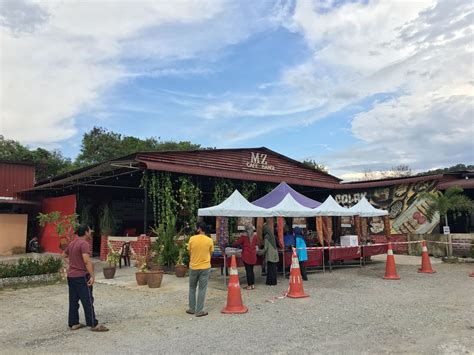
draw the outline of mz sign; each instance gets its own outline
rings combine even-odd
[[[269,165],[267,161],[267,154],[257,153],[251,152],[251,154],[250,161],[246,161],[246,165],[248,168],[252,168],[266,170],[275,170],[275,168],[273,165]]]

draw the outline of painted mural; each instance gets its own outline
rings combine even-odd
[[[350,207],[357,203],[364,195],[374,207],[388,210],[392,228],[391,233],[398,234],[422,234],[431,233],[435,227],[439,224],[439,215],[435,215],[430,223],[426,217],[427,202],[424,200],[418,200],[417,195],[422,192],[436,192],[437,181],[433,180],[407,184],[398,185],[382,188],[377,188],[361,192],[353,193],[337,194],[334,199],[344,207]],[[383,233],[383,222],[382,218],[375,217],[369,219],[369,228],[371,234]]]

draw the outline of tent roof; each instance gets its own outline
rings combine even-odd
[[[327,199],[318,207],[314,210],[314,215],[321,216],[350,216],[354,214],[348,210],[350,209],[348,209],[343,207],[338,204],[330,194]]]
[[[311,217],[315,216],[315,210],[304,206],[299,203],[294,199],[292,195],[288,193],[279,204],[269,209],[272,211],[273,216],[292,217]]]
[[[265,209],[254,205],[249,202],[242,196],[238,190],[235,190],[228,198],[218,205],[206,208],[200,208],[198,211],[198,216],[211,216],[234,217],[268,217],[272,216],[271,211]]]
[[[311,199],[307,197],[296,191],[292,188],[285,182],[281,182],[281,183],[266,195],[252,202],[254,205],[265,208],[272,208],[278,204],[284,199],[287,194],[289,194],[300,204],[305,207],[309,208],[313,208],[318,207],[321,203],[317,201]]]
[[[348,209],[355,215],[359,215],[362,217],[374,217],[383,216],[388,214],[388,211],[380,209],[377,209],[370,204],[368,200],[364,197],[362,197],[358,203],[350,208]]]

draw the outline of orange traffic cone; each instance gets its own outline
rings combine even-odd
[[[385,277],[384,275],[383,279],[394,280],[399,280],[400,278],[397,273],[396,270],[395,259],[393,253],[392,247],[390,241],[388,244],[387,256],[386,267]]]
[[[474,277],[474,272],[472,272],[468,275],[471,277]]]
[[[424,239],[422,242],[422,261],[421,268],[418,269],[418,272],[421,273],[434,273],[437,272],[433,270],[431,265],[427,249],[426,242]]]
[[[249,309],[243,305],[239,280],[238,272],[236,264],[236,260],[235,255],[232,255],[230,272],[229,273],[230,275],[228,287],[227,304],[221,311],[221,313],[228,314],[239,314],[246,313]]]
[[[304,292],[302,279],[299,264],[298,258],[296,254],[296,250],[297,249],[293,248],[292,262],[290,270],[289,285],[289,290],[287,296],[291,298],[301,298],[308,297],[310,296],[304,293]]]

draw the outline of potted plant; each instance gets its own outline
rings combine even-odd
[[[183,277],[185,276],[188,269],[189,259],[189,254],[187,248],[189,243],[185,242],[185,237],[182,237],[178,238],[176,242],[177,242],[179,253],[178,251],[178,256],[175,267],[175,273],[176,277]]]
[[[148,285],[149,288],[159,288],[161,285],[164,272],[163,270],[148,270],[146,273],[146,281]]]
[[[115,231],[117,224],[117,222],[112,210],[109,206],[108,204],[104,204],[103,206],[102,204],[99,214],[99,223],[100,233],[103,237],[112,235]]]
[[[176,218],[173,216],[168,219],[166,225],[161,225],[157,228],[152,228],[153,233],[157,236],[157,240],[154,242],[153,247],[156,248],[158,255],[158,263],[165,267],[169,270],[171,270],[175,263],[178,257],[178,247],[175,242],[175,236],[180,233],[177,233],[175,227],[176,222]]]
[[[161,261],[161,254],[164,248],[159,238],[157,238],[151,245],[150,260],[148,264],[149,269],[152,270],[164,270]]]
[[[147,283],[147,272],[148,266],[147,261],[148,253],[144,253],[146,254],[141,256],[136,254],[135,254],[134,258],[135,258],[138,270],[136,273],[136,280],[138,285],[146,285]]]
[[[116,270],[116,266],[118,262],[119,264],[120,258],[121,256],[119,251],[114,249],[111,243],[109,241],[108,243],[108,251],[107,258],[108,266],[104,267],[103,270],[104,278],[107,279],[111,279],[114,277]]]

